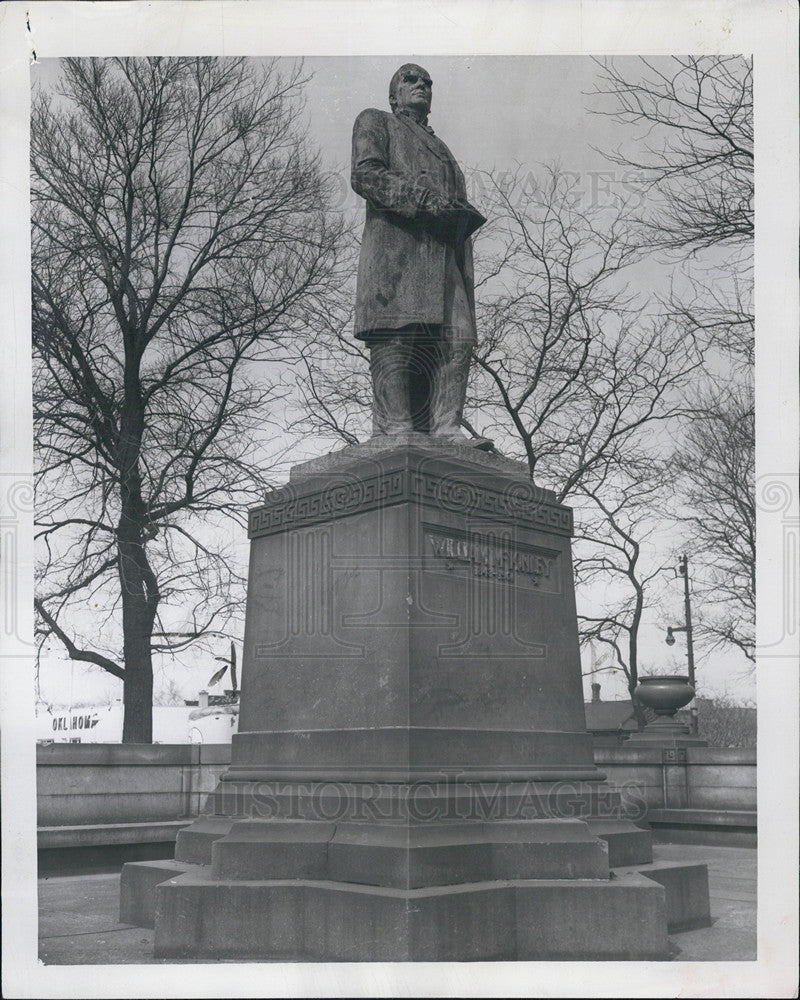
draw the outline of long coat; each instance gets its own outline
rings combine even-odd
[[[358,116],[353,129],[351,182],[353,189],[367,200],[366,219],[360,254],[354,335],[362,339],[372,330],[399,328],[410,324],[441,325],[444,321],[445,257],[449,244],[454,249],[474,318],[474,281],[470,236],[456,236],[419,208],[427,189],[449,202],[457,198],[466,203],[465,178],[445,144],[408,116],[368,108]]]

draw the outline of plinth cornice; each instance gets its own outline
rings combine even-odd
[[[556,501],[554,495],[524,478],[444,457],[438,460],[425,453],[407,449],[373,461],[330,470],[322,475],[290,483],[271,494],[265,503],[249,511],[249,538],[256,538],[403,503],[420,504],[466,517],[491,520],[535,529],[539,527],[566,536],[572,535],[572,510]]]

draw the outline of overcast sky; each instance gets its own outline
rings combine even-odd
[[[367,106],[388,110],[388,84],[393,73],[404,61],[420,62],[433,79],[433,100],[429,123],[447,144],[461,165],[486,169],[510,166],[514,161],[533,163],[560,159],[567,169],[601,169],[608,164],[590,147],[607,143],[609,120],[587,113],[584,92],[592,90],[597,67],[588,56],[452,57],[420,57],[412,56],[349,58],[309,58],[304,66],[314,74],[306,92],[313,134],[331,164],[349,164],[351,128],[356,115]]]
[[[605,176],[612,167],[596,148],[609,148],[632,138],[632,131],[590,111],[589,106],[601,107],[597,99],[591,100],[586,95],[594,89],[597,67],[590,56],[486,56],[464,57],[419,56],[412,54],[374,57],[309,57],[302,60],[310,79],[305,91],[310,143],[320,149],[327,170],[342,170],[349,181],[351,131],[356,115],[367,106],[388,110],[388,84],[393,73],[403,62],[419,62],[432,75],[433,99],[429,123],[450,149],[467,174],[472,169],[510,169],[517,163],[533,165],[559,161],[565,170],[582,172],[601,171]],[[31,67],[31,79],[51,86],[58,77],[60,60],[46,59]],[[635,65],[635,59],[618,59],[618,65]],[[593,178],[586,177],[587,191]],[[353,204],[361,203],[353,194]]]

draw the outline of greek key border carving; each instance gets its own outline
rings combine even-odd
[[[497,489],[451,476],[404,469],[397,469],[378,475],[361,479],[344,475],[329,486],[309,493],[298,493],[298,487],[290,485],[279,490],[262,506],[249,512],[249,537],[254,538],[339,517],[411,500],[467,516],[497,518],[527,526],[542,527],[560,534],[572,535],[572,509],[538,499],[535,485],[512,481],[505,489]]]

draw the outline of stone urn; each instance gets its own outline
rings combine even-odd
[[[641,705],[655,712],[656,717],[647,724],[643,730],[626,741],[626,746],[651,746],[655,745],[668,746],[706,745],[706,741],[690,734],[690,727],[677,721],[675,717],[677,711],[691,702],[695,695],[695,690],[686,675],[664,675],[662,676],[641,677],[635,691],[635,695]]]
[[[657,716],[671,719],[679,709],[689,704],[695,695],[695,689],[689,682],[688,676],[680,675],[665,675],[640,678],[634,693],[641,704],[655,711]]]

